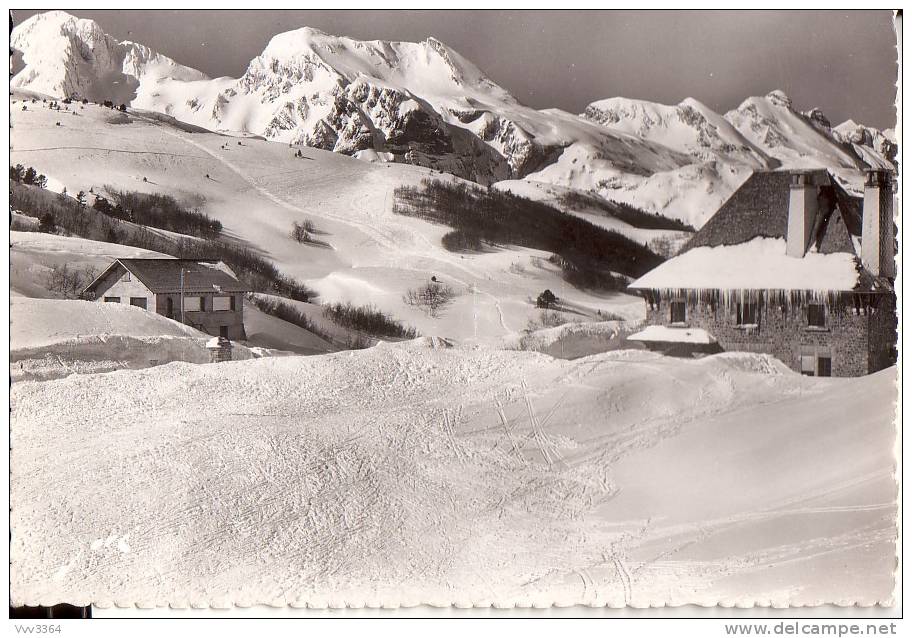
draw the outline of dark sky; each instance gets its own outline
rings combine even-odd
[[[693,96],[720,113],[735,107],[748,95],[761,95],[779,87],[791,96],[798,109],[820,106],[835,125],[848,118],[882,128],[895,126],[896,40],[890,11],[753,11],[749,12],[695,11],[316,11],[148,11],[72,10],[73,15],[94,19],[115,38],[135,40],[211,76],[239,76],[274,34],[304,26],[354,38],[419,41],[431,35],[453,47],[526,104],[538,108],[556,107],[578,113],[593,100],[619,95],[671,104]],[[39,11],[13,11],[18,22]]]

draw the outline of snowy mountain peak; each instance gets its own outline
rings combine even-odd
[[[53,10],[34,15],[19,25],[15,30],[24,33],[35,34],[78,34],[82,39],[99,41],[107,36],[98,23],[89,19],[82,19],[61,10]]]
[[[769,158],[748,140],[721,116],[694,98],[687,98],[677,105],[672,106],[641,100],[617,97],[595,102],[587,107],[583,116],[606,127],[618,130],[653,141],[703,161],[715,161],[720,160],[745,165],[755,169],[772,167]]]
[[[853,131],[862,126],[855,121],[855,120],[850,118],[835,127],[834,126],[834,130],[841,131]]]
[[[803,168],[808,167],[858,171],[866,167],[892,168],[892,162],[889,145],[876,143],[862,139],[849,139],[839,131],[832,128],[829,120],[818,107],[804,113],[795,110],[791,99],[779,89],[766,94],[765,98],[751,97],[745,100],[738,108],[727,113],[724,117],[747,138],[771,156],[780,160],[785,167]]]
[[[821,109],[817,107],[815,107],[803,114],[816,125],[821,128],[828,130],[832,128],[832,124]]]
[[[78,18],[63,11],[51,11],[34,15],[13,29],[11,36],[11,48],[17,52],[13,70],[12,87],[29,90],[53,96],[78,96],[98,101],[107,100],[129,103],[136,98],[138,89],[144,76],[157,81],[165,77],[185,81],[209,79],[201,72],[183,66],[143,45],[128,41],[120,42],[104,32],[100,25],[93,20]]]
[[[64,11],[56,10],[43,13],[36,14],[16,27],[11,34],[11,47],[23,53],[30,48],[44,47],[58,47],[62,44],[74,46],[79,54],[91,57],[97,47],[109,47],[116,42],[106,35],[98,23],[92,20],[78,18]],[[51,48],[45,55],[59,52]]]
[[[783,91],[779,89],[771,91],[764,97],[772,104],[786,108],[791,108],[793,103],[790,97]]]
[[[354,81],[359,77],[371,78],[392,86],[421,94],[462,94],[467,89],[485,91],[496,90],[504,96],[508,93],[487,78],[476,66],[435,38],[430,37],[420,43],[389,41],[363,41],[341,36],[332,36],[310,26],[275,35],[258,58],[259,62],[255,67],[275,66],[277,73],[280,67],[293,72],[300,71],[305,80],[314,73],[308,72],[320,67],[346,84]]]
[[[692,108],[702,112],[713,112],[710,108],[700,101],[695,98],[691,97],[687,97],[679,103],[680,107]]]

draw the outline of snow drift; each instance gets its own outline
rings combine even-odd
[[[38,299],[13,297],[10,308],[10,376],[15,381],[30,379],[46,380],[74,374],[88,374],[128,368],[142,368],[178,361],[201,364],[209,362],[210,358],[206,345],[209,335],[155,313],[124,304],[68,300]],[[233,358],[240,360],[248,359],[256,355],[242,344],[233,344]]]
[[[11,597],[14,604],[92,603],[339,605],[486,605],[815,604],[827,602],[868,604],[891,599],[895,548],[893,458],[894,369],[859,379],[803,378],[763,355],[724,354],[697,361],[667,359],[637,350],[608,353],[567,362],[536,354],[430,347],[423,341],[324,356],[272,358],[204,366],[175,363],[155,368],[14,384],[12,391]]]

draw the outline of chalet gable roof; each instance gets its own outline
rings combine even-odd
[[[197,260],[158,258],[125,258],[115,260],[99,277],[85,288],[84,292],[91,292],[114,268],[121,267],[132,274],[154,294],[182,292],[186,294],[209,292],[241,293],[250,291],[250,287],[237,279],[222,262],[215,260]]]
[[[634,290],[683,290],[688,289],[741,290],[867,291],[890,290],[893,284],[887,279],[875,277],[860,263],[863,200],[846,192],[827,170],[805,171],[812,183],[819,187],[818,230],[803,258],[787,256],[786,238],[788,228],[791,170],[756,172],[726,201],[715,215],[685,244],[680,253],[630,284]]]
[[[756,171],[740,186],[709,221],[683,246],[681,253],[700,246],[716,246],[740,244],[758,237],[785,238],[788,226],[789,199],[791,170]],[[832,200],[832,210],[820,213],[828,215],[821,230],[821,237],[825,234],[830,223],[839,218],[847,229],[850,236],[860,237],[862,224],[862,202],[860,198],[850,195],[825,169],[806,171]],[[853,254],[857,254],[853,244],[840,243],[838,247]]]

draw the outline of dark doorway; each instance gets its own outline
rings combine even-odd
[[[686,305],[684,301],[673,301],[670,305],[670,320],[672,324],[686,323]]]

